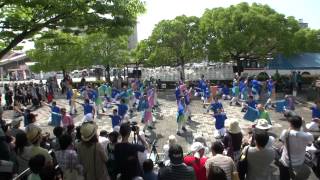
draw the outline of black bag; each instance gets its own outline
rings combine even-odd
[[[248,162],[247,158],[248,154],[248,150],[250,146],[247,146],[245,151],[245,154],[241,153],[239,161],[237,167],[239,175],[239,179],[242,180],[244,180],[246,175],[248,171]]]

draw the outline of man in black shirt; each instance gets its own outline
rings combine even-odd
[[[195,174],[193,168],[183,163],[183,151],[181,146],[176,144],[171,146],[170,146],[169,150],[170,166],[165,167],[160,169],[158,175],[158,180],[196,180]]]
[[[122,142],[117,144],[114,151],[115,155],[115,160],[117,164],[116,165],[121,175],[121,179],[124,180],[131,179],[137,176],[142,176],[143,174],[141,166],[140,166],[137,153],[140,152],[144,152],[146,147],[147,147],[147,144],[144,139],[139,136],[139,129],[140,128],[136,127],[135,131],[137,134],[137,138],[144,144],[142,145],[129,143],[128,138],[129,140],[130,134],[132,129],[129,123],[125,123],[121,125],[120,130],[120,134],[122,137]]]

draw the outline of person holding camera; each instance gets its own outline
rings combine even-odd
[[[131,179],[138,176],[142,177],[143,173],[142,169],[139,163],[138,156],[138,152],[144,152],[147,147],[148,147],[147,143],[144,139],[140,137],[139,132],[139,127],[137,126],[132,126],[128,123],[123,123],[120,127],[120,134],[122,138],[122,142],[117,144],[116,144],[114,152],[116,165],[121,175],[121,180],[124,180]],[[143,145],[129,143],[129,138],[132,130],[135,134],[136,133],[138,140],[140,140],[141,141]]]

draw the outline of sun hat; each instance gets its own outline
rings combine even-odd
[[[240,129],[239,122],[236,120],[231,120],[228,127],[227,128],[228,132],[233,133],[231,134],[236,134],[241,132],[241,127]]]
[[[268,121],[265,119],[259,119],[255,121],[257,122],[255,128],[263,130],[271,129],[272,128],[272,124],[271,126]]]
[[[202,149],[205,149],[204,145],[202,143],[198,142],[194,142],[191,146],[191,150],[194,154],[194,158],[195,157],[199,159],[200,157],[200,153],[198,152]]]
[[[97,128],[98,128],[96,124],[92,123],[83,123],[80,129],[81,137],[82,140],[86,142],[90,140],[91,138],[97,134]]]
[[[16,118],[11,121],[11,126],[14,127],[18,126],[19,124],[22,120],[21,118]]]
[[[27,139],[28,139],[30,143],[34,143],[35,142],[41,138],[41,133],[42,131],[40,127],[36,126],[29,126],[29,127],[27,131]]]

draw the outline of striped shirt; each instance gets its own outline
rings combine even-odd
[[[230,157],[220,154],[216,154],[216,155],[212,157],[207,160],[205,165],[207,173],[208,176],[210,166],[217,166],[224,170],[225,174],[226,172],[227,178],[229,180],[231,180],[232,174],[232,173],[237,171],[235,165],[233,161]]]
[[[183,163],[184,164],[174,165],[168,166],[163,168],[159,170],[158,176],[158,180],[196,180],[195,174],[193,168],[188,166]]]

